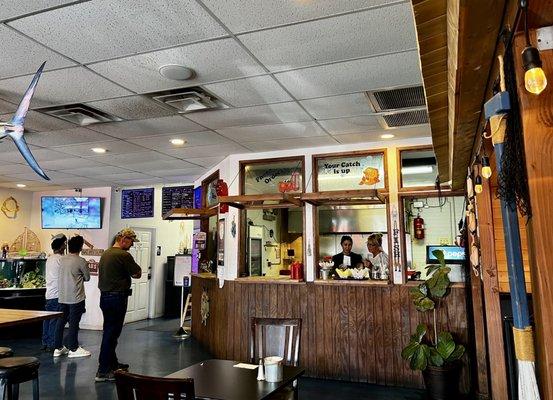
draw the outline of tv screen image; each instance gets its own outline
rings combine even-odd
[[[62,197],[46,196],[41,198],[42,229],[101,229],[101,198],[97,197]]]

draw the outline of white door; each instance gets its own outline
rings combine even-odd
[[[151,232],[134,229],[137,236],[140,241],[135,243],[129,252],[140,266],[142,270],[142,275],[140,279],[133,279],[131,284],[132,294],[128,300],[128,305],[125,319],[125,323],[142,320],[148,318],[149,290],[150,285],[149,276],[151,260]]]

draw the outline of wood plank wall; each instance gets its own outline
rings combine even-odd
[[[218,288],[215,280],[193,277],[192,284],[193,301],[192,324],[193,336],[216,357],[249,362],[250,317],[301,318],[303,323],[299,364],[306,368],[306,376],[397,386],[421,388],[423,384],[420,372],[412,372],[400,354],[418,324],[423,322],[431,326],[431,314],[417,312],[411,303],[408,292],[410,285],[374,286],[354,286],[306,284],[242,283],[238,281],[226,281],[222,289]],[[463,343],[468,344],[469,339],[465,287],[453,288],[438,319],[439,326],[449,330]],[[201,322],[199,300],[205,289],[210,299],[210,316],[205,327]],[[465,362],[461,382],[461,391],[468,392],[470,386],[469,372]]]

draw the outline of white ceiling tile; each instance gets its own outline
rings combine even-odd
[[[76,156],[93,156],[96,154],[90,149],[100,147],[107,150],[107,155],[113,155],[131,153],[135,153],[144,151],[144,148],[138,146],[121,140],[104,142],[92,142],[84,144],[79,144],[55,147],[57,151]]]
[[[329,136],[321,136],[314,140],[311,138],[299,138],[284,140],[275,140],[255,142],[249,142],[243,145],[255,152],[260,152],[282,150],[289,150],[293,149],[324,146],[337,144],[336,140]]]
[[[266,72],[238,45],[234,39],[224,39],[214,41],[183,46],[89,65],[89,67],[106,77],[121,84],[126,87],[139,93],[143,93],[186,86],[192,86],[215,81],[262,74]],[[194,78],[186,81],[178,81],[167,79],[160,75],[159,68],[167,64],[177,64],[192,68],[195,72]]]
[[[270,71],[286,70],[300,67],[394,52],[417,48],[417,41],[411,3],[403,3],[391,6],[374,9],[362,12],[314,21],[241,35],[239,38]]]
[[[73,158],[70,157],[57,160],[45,161],[41,163],[41,167],[48,170],[61,171],[72,173],[73,169],[89,167],[93,167],[102,166],[103,164],[97,162],[90,159],[77,157]]]
[[[38,148],[31,145],[29,146],[34,157],[40,165],[41,161],[46,161],[62,159],[67,157],[67,155],[60,152],[48,149]],[[15,150],[15,151],[0,152],[0,160],[18,163],[24,163],[25,161],[23,157],[19,151]],[[0,144],[3,146],[8,142]]]
[[[31,172],[21,173],[7,174],[5,175],[18,180],[38,181],[43,183],[48,182],[38,175],[32,171]],[[56,183],[56,182],[69,179],[70,180],[74,180],[78,179],[74,175],[66,173],[55,171],[45,171],[49,178],[50,178],[50,182]]]
[[[208,157],[223,156],[227,156],[231,154],[250,153],[249,149],[237,144],[232,143],[227,145],[213,145],[189,147],[184,147],[180,149],[163,151],[164,153],[182,159],[186,161],[189,158]]]
[[[361,9],[395,2],[395,0],[324,0],[310,1],[286,0],[275,1],[271,0],[204,0],[205,4],[214,12],[221,21],[235,33],[250,30],[258,29],[303,21]]]
[[[131,179],[126,179],[123,177],[113,179],[113,183],[123,186],[141,186],[143,187],[147,185],[154,185],[160,183],[162,183],[163,179],[158,177],[143,176],[143,177]]]
[[[137,163],[124,166],[128,169],[137,172],[147,173],[151,175],[156,175],[152,171],[168,170],[175,169],[189,169],[198,168],[198,167],[185,161],[178,159],[174,159],[170,160],[166,160],[144,161]]]
[[[71,123],[39,112],[30,110],[27,115],[25,122],[25,128],[28,130],[39,132],[68,129],[71,128],[75,128],[77,125]],[[0,120],[8,120],[12,118],[13,113],[7,113],[9,114],[0,115]]]
[[[352,133],[360,133],[368,131],[383,130],[376,116],[358,116],[356,117],[344,118],[325,120],[320,120],[319,123],[332,135]]]
[[[117,116],[123,119],[129,120],[153,118],[169,116],[175,114],[175,112],[164,108],[153,101],[143,96],[129,96],[120,98],[99,101],[87,103],[85,104],[87,105],[100,110],[109,114]]]
[[[176,146],[170,143],[170,140],[175,139],[182,139],[186,141],[184,147],[197,146],[216,144],[227,144],[232,142],[213,131],[201,131],[203,132],[198,132],[179,134],[161,135],[150,137],[128,139],[129,142],[148,148],[162,151],[165,150],[170,150],[177,149],[184,146]]]
[[[83,63],[168,47],[226,35],[225,31],[193,0],[170,1],[160,0],[94,0],[12,21],[10,25],[50,47]]]
[[[108,134],[108,135],[123,139],[157,135],[161,135],[173,133],[181,133],[205,130],[201,126],[187,119],[177,115],[173,116],[158,118],[154,118],[142,120],[118,122],[92,125],[89,128],[99,132]]]
[[[406,52],[351,61],[302,69],[275,74],[276,78],[298,99],[304,99],[358,92],[363,91],[395,87],[410,86],[420,84],[422,81],[419,62],[418,51]]]
[[[218,156],[216,157],[209,157],[191,158],[187,158],[186,160],[191,163],[193,163],[199,165],[203,167],[211,167],[219,163],[224,160],[227,156]]]
[[[208,170],[207,168],[195,167],[194,168],[176,169],[172,169],[154,170],[147,173],[159,177],[164,177],[187,176],[200,175]]]
[[[234,127],[216,130],[222,135],[238,142],[259,141],[277,139],[285,139],[301,137],[309,137],[327,135],[315,122],[302,122],[300,123],[288,123],[282,124],[260,125],[241,127]]]
[[[192,113],[187,115],[188,118],[212,129],[217,129],[226,127],[265,124],[278,123],[308,121],[312,119],[296,102],[288,102],[275,104],[233,109],[218,110],[205,112]]]
[[[2,3],[2,7],[0,9],[0,20],[4,20],[27,14],[36,12],[53,7],[60,6],[67,3],[71,3],[76,0],[50,0],[32,1],[26,0],[28,1],[6,1]]]
[[[55,190],[60,189],[63,187],[52,183],[45,185],[44,183],[45,181],[40,182],[38,181],[21,181],[14,178],[10,178],[12,183],[6,182],[8,183],[0,183],[0,187],[11,188],[15,188],[18,190],[41,191],[42,190]],[[16,183],[26,184],[26,188],[17,188]]]
[[[0,115],[0,120],[5,121],[9,120],[11,118],[11,114],[15,112],[17,108],[17,105],[6,101],[1,99],[0,100],[0,114],[5,114],[9,113],[9,118],[8,116]]]
[[[44,147],[52,147],[63,146],[72,144],[96,142],[101,141],[109,141],[114,139],[112,137],[81,127],[77,127],[58,131],[42,132],[36,133],[32,132],[25,135],[26,141],[31,144]]]
[[[326,97],[299,101],[302,105],[315,119],[325,119],[372,114],[374,112],[369,104],[369,100],[364,93],[356,93],[352,94]]]
[[[382,143],[382,147],[386,147],[389,145],[390,139],[381,139],[380,136],[385,133],[390,135],[390,133],[395,135],[394,140],[429,137],[431,136],[430,124],[426,124],[420,126],[385,130],[369,132],[336,135],[334,136],[341,144],[353,144],[363,142],[368,142],[379,141]]]
[[[115,182],[119,182],[123,180],[137,179],[148,178],[152,178],[152,176],[137,172],[127,172],[123,173],[109,174],[95,176],[94,178],[101,180],[111,181]]]
[[[76,168],[69,171],[73,174],[90,178],[95,178],[98,176],[112,174],[126,174],[129,170],[118,167],[105,165],[104,166],[88,167]]]
[[[31,104],[32,108],[47,107],[54,105],[89,101],[128,95],[132,93],[104,79],[82,67],[76,67],[59,70],[44,72],[39,82]],[[28,87],[32,79],[32,75],[28,75],[15,78],[0,80],[0,97],[5,98],[6,100],[19,103],[23,94]]]
[[[18,163],[12,163],[8,164],[0,165],[0,175],[9,175],[21,173],[28,173],[32,172],[34,173],[32,169],[26,164]],[[24,162],[23,158],[22,161]]]
[[[143,150],[142,152],[137,152],[126,154],[114,154],[94,155],[86,158],[88,159],[108,165],[120,166],[124,168],[133,169],[129,166],[151,161],[162,160],[175,160],[175,158],[168,155],[150,151]]]
[[[279,84],[271,76],[259,76],[254,77],[205,85],[205,89],[216,95],[220,99],[234,107],[240,107],[249,106],[279,102],[289,101],[293,100]]]
[[[18,33],[4,25],[0,25],[0,53],[3,59],[10,61],[0,63],[0,78],[3,79],[9,77],[27,74],[34,74],[38,69],[42,63],[46,61],[45,70],[73,66],[77,64]]]
[[[171,183],[188,184],[192,183],[198,179],[201,175],[202,174],[197,174],[199,175],[192,175],[180,176],[182,175],[167,177],[163,177],[163,183]]]

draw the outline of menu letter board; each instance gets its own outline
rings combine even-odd
[[[134,218],[145,218],[154,216],[154,188],[146,188],[142,189],[138,189],[122,190],[121,209],[121,219]]]
[[[179,186],[175,187],[162,187],[162,216],[166,214],[169,211],[174,208],[194,208],[194,186]]]

